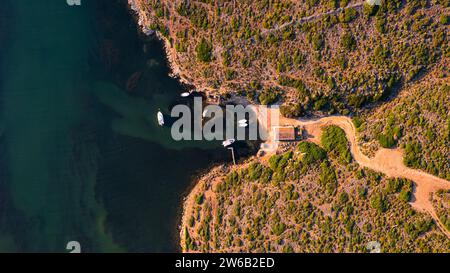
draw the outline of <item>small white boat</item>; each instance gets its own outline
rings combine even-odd
[[[158,111],[157,116],[158,124],[161,126],[165,125],[164,124],[164,119],[163,115],[161,111]]]
[[[222,145],[225,147],[227,147],[231,145],[235,142],[235,139],[230,139],[223,141]]]
[[[245,119],[241,119],[243,120],[239,120],[238,123],[241,124],[246,124],[247,122],[247,120]]]
[[[181,94],[181,97],[188,97],[192,94],[189,92],[185,92]]]

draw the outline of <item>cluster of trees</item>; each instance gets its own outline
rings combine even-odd
[[[405,153],[404,162],[406,166],[417,169],[421,169],[425,171],[445,179],[450,179],[450,166],[448,161],[450,128],[448,114],[448,95],[450,90],[450,86],[443,84],[434,84],[430,86],[427,80],[412,86],[410,95],[399,100],[390,107],[378,112],[370,119],[375,121],[362,132],[364,139],[378,139],[382,147],[389,148],[396,145],[404,149]]]
[[[372,208],[377,210],[377,211],[381,213],[385,212],[388,208],[389,203],[385,196],[384,197],[383,193],[379,192],[379,193],[374,194],[372,198],[371,199],[371,204]]]
[[[321,138],[321,143],[324,148],[330,155],[338,160],[342,164],[347,164],[351,163],[352,159],[351,152],[350,154],[349,144],[345,134],[345,131],[339,127],[332,125],[334,126],[329,126],[324,129]]]
[[[416,238],[430,230],[430,229],[434,224],[432,219],[418,219],[411,223],[407,223],[405,226],[405,230],[412,238]]]
[[[343,23],[349,23],[355,19],[356,19],[358,15],[357,11],[353,8],[345,8],[341,14],[339,14],[339,21]]]
[[[435,203],[436,212],[438,216],[442,223],[449,232],[450,230],[450,208],[445,205],[449,203],[450,197],[450,190],[445,190],[441,189],[436,192],[433,197],[433,200]]]
[[[206,5],[182,0],[177,6],[178,15],[189,18],[195,28],[189,38],[178,36],[174,43],[178,52],[187,52],[189,47],[196,45],[197,59],[206,62],[214,61],[212,50],[215,44],[219,44],[225,48],[222,58],[224,69],[216,78],[210,81],[216,86],[224,85],[223,81],[235,80],[239,69],[235,68],[241,63],[241,69],[255,65],[263,68],[271,62],[279,73],[291,73],[304,66],[307,62],[334,60],[343,67],[347,67],[348,61],[352,61],[352,55],[343,53],[336,57],[331,50],[326,50],[326,30],[339,22],[347,24],[359,17],[355,8],[345,8],[337,15],[325,15],[320,19],[299,24],[299,29],[295,26],[285,28],[277,32],[271,32],[264,37],[260,33],[263,28],[270,29],[292,20],[311,15],[318,10],[324,11],[346,6],[347,2],[334,0],[326,1],[311,0],[309,5],[300,7],[284,1],[262,2],[252,4],[230,3],[226,2],[215,5],[209,0],[202,0]],[[298,116],[310,111],[327,111],[331,114],[335,113],[348,114],[352,111],[356,112],[367,103],[376,102],[389,95],[392,81],[388,78],[384,79],[381,71],[393,70],[394,65],[403,66],[404,70],[411,74],[408,78],[412,79],[437,58],[431,47],[405,43],[405,49],[398,48],[397,37],[393,37],[392,44],[376,47],[373,59],[380,71],[371,71],[366,78],[359,78],[359,74],[349,78],[346,74],[327,75],[325,80],[321,78],[322,83],[330,84],[329,90],[324,89],[310,90],[313,95],[308,104],[290,103],[282,109],[287,116]],[[421,9],[425,6],[417,1],[404,1],[394,0],[385,2],[382,6],[364,5],[363,13],[369,20],[368,24],[374,23],[381,32],[387,32],[390,25],[395,25],[395,29],[402,31],[401,38],[411,37],[409,29],[428,32],[433,36],[433,43],[445,44],[445,30],[438,35],[433,33],[437,24],[448,24],[448,15],[442,14],[439,22],[432,22],[423,12],[411,13],[412,19],[405,19],[398,25],[388,18],[404,6],[412,11]],[[352,35],[353,27],[349,25],[341,38],[340,44],[346,51],[352,51],[357,47],[364,48],[366,44]],[[312,53],[306,49],[298,50],[291,46],[288,40],[295,39],[299,32],[305,34],[313,49]],[[163,22],[168,15],[164,4],[160,1],[149,1],[152,9]],[[255,50],[245,52],[247,45],[232,48],[237,39],[245,39],[254,38],[256,42]],[[281,92],[276,96],[265,93],[261,95],[261,101],[265,104],[275,101]],[[161,33],[168,33],[164,24],[155,24]],[[389,51],[388,47],[401,53],[405,56],[398,56]],[[246,89],[238,83],[225,83],[230,85],[234,84],[237,89]],[[215,12],[217,20],[211,20],[211,12]],[[447,6],[446,1],[438,1],[442,6]],[[282,45],[287,45],[286,50],[278,50]],[[293,19],[291,15],[291,11],[298,11]],[[210,37],[207,43],[201,38]],[[292,90],[283,88],[283,92]],[[310,82],[318,82],[315,78]],[[226,67],[234,66],[232,70]],[[234,12],[239,11],[238,16]]]
[[[339,168],[339,172],[345,172],[345,166],[335,166],[327,160],[325,151],[313,143],[301,142],[296,149],[302,154],[290,152],[271,157],[267,166],[257,161],[252,162],[248,167],[231,172],[219,185],[220,191],[216,189],[217,206],[215,215],[211,215],[211,207],[206,201],[193,212],[200,220],[194,226],[189,225],[191,232],[195,231],[195,240],[185,231],[186,249],[208,251],[297,252],[329,252],[344,251],[365,252],[365,242],[375,235],[382,244],[384,252],[415,252],[420,251],[429,252],[443,247],[442,236],[435,232],[427,232],[434,228],[432,219],[424,214],[414,212],[402,195],[410,196],[412,189],[412,182],[405,179],[387,179],[376,173],[366,169],[361,176],[351,179],[358,187],[337,187],[338,181],[335,168]],[[299,184],[300,177],[292,178],[289,173],[303,166],[307,166],[306,171]],[[273,172],[272,183],[261,183],[266,171]],[[332,205],[330,213],[325,214],[319,206],[325,203]],[[285,173],[282,182],[275,182],[279,173]],[[328,198],[321,200],[325,187]],[[377,211],[366,210],[367,205]],[[320,187],[312,186],[319,181]],[[318,238],[310,235],[317,234]]]
[[[177,10],[178,14],[184,17],[188,17],[194,26],[199,27],[197,28],[207,29],[210,25],[208,18],[208,13],[205,9],[200,6],[192,5],[187,1],[182,1],[180,5],[177,8]]]
[[[304,108],[303,108],[301,103],[292,103],[288,104],[283,104],[280,108],[280,112],[284,117],[291,118],[299,117],[301,116],[305,113]]]
[[[258,97],[259,101],[262,105],[269,105],[274,103],[278,100],[279,96],[279,90],[277,90],[274,88],[271,88],[264,90],[261,92],[260,92]]]
[[[419,143],[415,141],[415,142],[410,143],[406,144],[405,149],[405,153],[404,162],[406,166],[413,168],[419,168],[421,165],[421,148]]]
[[[398,197],[401,201],[405,202],[409,202],[411,199],[413,191],[413,182],[410,180],[403,178],[392,178],[394,179],[389,179],[387,184],[386,191],[387,194],[399,194]]]
[[[315,144],[310,142],[302,141],[304,142],[299,143],[298,147],[297,148],[303,155],[302,162],[303,162],[308,165],[315,163],[320,162],[326,159],[327,157],[326,151],[322,149],[322,148]]]
[[[337,177],[333,166],[328,160],[328,156],[326,151],[322,148],[314,143],[308,142],[302,142],[297,146],[297,150],[301,153],[301,163],[304,164],[304,168],[310,168],[315,164],[319,164],[320,174],[319,183],[325,190],[328,196],[333,196],[336,192],[338,184]]]
[[[202,249],[205,243],[213,245],[215,250],[238,249],[257,252],[284,251],[290,252],[299,250],[328,252],[350,250],[358,252],[365,252],[365,245],[357,242],[366,242],[366,236],[379,235],[385,252],[410,251],[423,251],[438,246],[432,233],[427,232],[433,228],[432,220],[412,211],[407,203],[391,199],[389,195],[401,193],[410,183],[403,179],[394,179],[381,183],[372,184],[373,175],[368,171],[362,180],[364,184],[371,185],[369,193],[365,188],[363,196],[369,195],[370,199],[361,198],[359,192],[334,188],[330,201],[332,207],[330,216],[325,216],[316,204],[311,203],[316,192],[299,193],[298,183],[291,183],[287,178],[282,185],[275,187],[249,180],[251,172],[261,174],[262,165],[255,161],[245,171],[238,171],[246,183],[240,183],[233,191],[219,192],[217,214],[221,214],[219,223],[216,217],[210,226],[212,237],[203,235],[205,227],[200,224],[197,230],[203,232],[200,236]],[[298,159],[304,163],[322,158],[324,151],[313,144],[303,143],[297,148],[317,155],[307,159],[306,154]],[[320,165],[319,182],[325,181],[324,177],[329,176],[332,182],[336,177],[332,166],[325,158]],[[270,161],[268,169],[274,169],[277,173],[285,160],[292,155],[283,154],[275,157]],[[321,241],[307,235],[312,233],[319,234],[323,237],[334,237],[339,233],[338,240]],[[375,216],[365,210],[360,210],[366,202],[378,212]],[[426,246],[415,241],[419,236],[425,236]],[[221,196],[232,193],[226,199]],[[389,209],[392,213],[384,213]],[[367,218],[367,213],[373,216]],[[385,183],[387,188],[382,188]],[[319,188],[319,194],[323,194]]]
[[[322,187],[324,187],[326,191],[327,195],[331,196],[335,194],[338,184],[337,177],[335,171],[331,165],[327,160],[324,160],[320,165],[320,171],[321,169],[319,181]]]
[[[196,48],[197,58],[199,61],[206,62],[211,62],[212,60],[212,51],[213,47],[212,46],[206,39],[202,38]]]
[[[348,51],[352,51],[356,49],[357,43],[351,32],[345,32],[341,38],[341,47]]]

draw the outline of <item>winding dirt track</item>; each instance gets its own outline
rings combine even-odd
[[[409,179],[415,182],[415,189],[413,199],[410,203],[416,210],[430,213],[438,226],[447,237],[450,238],[450,233],[444,226],[437,215],[430,199],[430,195],[440,189],[450,190],[450,181],[445,180],[424,172],[406,167],[403,162],[403,151],[400,149],[382,149],[378,150],[372,159],[363,154],[358,145],[357,136],[357,132],[350,118],[343,116],[334,116],[310,120],[282,118],[277,109],[271,109],[272,115],[279,115],[279,125],[286,125],[303,126],[307,133],[307,139],[319,145],[323,127],[331,125],[336,125],[344,130],[351,147],[351,152],[355,161],[362,166],[384,174],[388,177],[400,177]]]
[[[270,29],[263,30],[260,34],[261,35],[266,35],[266,34],[282,30],[283,29],[292,25],[298,24],[302,24],[313,21],[324,16],[329,15],[335,14],[341,12],[346,9],[355,8],[361,8],[364,4],[365,2],[366,1],[354,4],[344,7],[340,7],[336,9],[325,12],[318,14],[310,15],[312,16],[303,17],[299,19],[288,22],[274,28]]]

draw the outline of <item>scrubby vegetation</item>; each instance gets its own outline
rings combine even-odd
[[[428,72],[444,57],[449,55],[449,45],[447,36],[449,7],[447,1],[382,1],[381,7],[368,5],[356,0],[340,1],[279,0],[271,1],[195,1],[137,0],[137,5],[141,8],[146,26],[155,30],[167,39],[169,43],[176,51],[175,61],[182,71],[181,75],[201,89],[206,89],[217,93],[244,92],[248,94],[255,93],[261,103],[270,104],[279,99],[285,106],[283,113],[294,116],[317,112],[348,114],[361,112],[366,105],[383,102],[400,89],[415,81]],[[258,82],[258,89],[250,83]]]
[[[330,153],[334,157],[338,159],[342,164],[349,164],[352,160],[348,141],[345,135],[344,130],[337,126],[329,126],[324,129],[321,139],[321,142],[325,150]]]
[[[202,61],[203,62],[210,62],[212,59],[212,46],[204,39],[202,39],[196,48],[196,51],[198,60]]]
[[[440,190],[434,194],[433,199],[433,204],[442,223],[446,229],[450,231],[450,191]]]
[[[345,167],[332,158],[323,149],[312,143],[301,142],[295,152],[289,152],[271,157],[267,163],[259,162],[256,158],[246,165],[230,170],[226,166],[215,170],[202,179],[201,187],[212,194],[203,204],[194,206],[187,214],[195,220],[184,229],[184,250],[206,252],[366,252],[366,244],[375,239],[381,243],[383,252],[447,252],[450,246],[450,240],[438,229],[429,215],[414,211],[408,203],[412,190],[412,182],[405,179],[387,179],[379,174],[352,164]],[[322,181],[333,181],[333,190],[331,194],[324,194],[328,184]],[[222,177],[218,181],[210,177]],[[442,218],[444,223],[448,223],[447,218]]]
[[[450,2],[446,0],[417,1],[383,0],[381,6],[354,5],[363,1],[274,0],[270,1],[194,1],[136,0],[147,20],[143,23],[164,37],[182,78],[200,89],[229,98],[232,93],[246,96],[252,103],[269,104],[280,103],[282,116],[291,117],[340,114],[352,116],[361,146],[369,156],[381,147],[404,149],[404,164],[450,180],[450,109],[449,64],[450,50],[448,39]],[[405,179],[388,179],[379,174],[359,167],[352,160],[349,144],[342,129],[329,125],[322,134],[321,147],[304,141],[290,152],[271,157],[267,162],[253,161],[243,167],[223,170],[215,174],[220,180],[205,179],[205,190],[211,195],[197,194],[184,231],[184,249],[189,251],[316,252],[364,252],[367,241],[379,240],[384,252],[423,252],[446,251],[450,249],[449,239],[442,234],[428,215],[415,212],[408,203],[412,198],[413,182]],[[449,228],[448,193],[440,192],[433,196],[433,201],[442,223]]]
[[[365,118],[370,125],[361,131],[361,139],[376,139],[382,147],[389,148],[397,146],[404,149],[404,162],[408,167],[420,169],[450,181],[450,129],[448,116],[450,112],[450,94],[449,75],[442,78],[438,75],[446,70],[447,60],[441,68],[435,71],[421,82],[411,87],[408,93],[404,94],[378,109],[373,113],[367,114]]]
[[[406,164],[411,167],[422,169],[446,179],[450,179],[448,127],[448,91],[450,44],[448,40],[448,17],[450,13],[448,1],[438,0],[426,1],[382,1],[381,7],[365,5],[348,8],[361,1],[300,1],[286,0],[264,1],[189,1],[136,0],[146,27],[153,29],[166,38],[169,46],[175,49],[171,58],[180,69],[181,77],[198,88],[228,97],[230,93],[245,94],[252,102],[264,104],[281,103],[281,114],[288,117],[294,117],[312,114],[356,114],[366,122],[359,130],[362,134],[361,140],[377,142],[366,146],[373,152],[379,146],[387,148],[405,148],[407,153]],[[365,107],[379,105],[375,114],[372,108]],[[447,82],[447,87],[434,81]],[[339,13],[335,10],[340,7],[344,8]]]

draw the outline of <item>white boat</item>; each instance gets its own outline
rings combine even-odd
[[[246,124],[247,122],[247,120],[245,119],[241,119],[243,120],[239,120],[238,123],[241,124]]]
[[[188,97],[192,94],[189,92],[185,92],[181,94],[181,97]]]
[[[165,125],[164,124],[164,119],[163,115],[161,111],[158,111],[157,116],[158,124],[161,126]]]
[[[227,147],[231,145],[235,142],[235,139],[230,139],[223,141],[222,145],[225,147]]]

